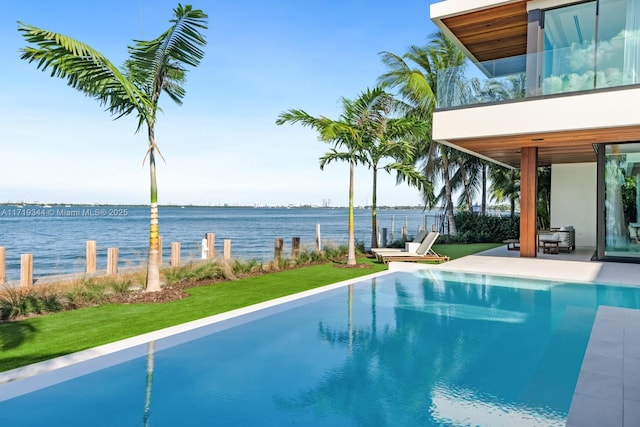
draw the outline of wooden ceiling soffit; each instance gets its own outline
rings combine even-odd
[[[528,17],[525,0],[473,12],[465,14],[442,19],[443,23],[479,62],[526,54]]]
[[[536,134],[513,135],[498,137],[492,137],[470,138],[448,141],[449,145],[460,148],[464,151],[477,154],[488,159],[515,167],[519,167],[520,157],[520,148],[535,146],[539,148],[539,164],[591,162],[595,161],[595,155],[592,144],[605,143],[618,143],[640,141],[640,126],[623,127],[594,129]]]

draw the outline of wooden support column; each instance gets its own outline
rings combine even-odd
[[[227,261],[231,259],[231,240],[229,239],[224,239],[223,242],[223,260]]]
[[[521,147],[521,154],[520,201],[520,256],[532,258],[537,256],[537,166],[538,151],[537,147]]]

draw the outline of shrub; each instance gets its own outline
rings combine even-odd
[[[456,235],[442,236],[439,238],[438,243],[498,243],[510,238],[517,238],[519,235],[519,217],[512,218],[508,217],[492,216],[484,216],[474,213],[465,211],[456,213],[455,218],[457,233]]]

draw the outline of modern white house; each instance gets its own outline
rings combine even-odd
[[[465,67],[465,79],[475,79],[475,94],[463,93],[458,85],[445,83],[452,71],[444,71],[438,85],[438,106],[433,117],[433,139],[440,142],[499,164],[521,170],[521,195],[520,256],[534,258],[537,254],[537,226],[536,215],[537,167],[551,165],[551,226],[558,227],[573,225],[576,246],[595,248],[595,259],[603,260],[640,262],[640,0],[445,0],[431,5],[431,20],[465,52],[473,65]]]

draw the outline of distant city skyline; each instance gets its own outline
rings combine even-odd
[[[376,83],[377,77],[385,71],[378,54],[383,50],[402,55],[411,44],[421,45],[436,29],[428,18],[430,1],[408,0],[392,7],[380,0],[331,1],[302,6],[292,1],[271,2],[247,1],[239,3],[228,1],[191,3],[209,15],[208,45],[202,65],[187,74],[185,105],[177,107],[163,94],[156,130],[157,142],[167,162],[158,161],[159,204],[320,205],[331,199],[331,206],[347,206],[348,165],[337,163],[320,170],[318,160],[331,146],[318,141],[314,131],[296,126],[275,126],[278,113],[296,107],[313,115],[339,118],[341,97],[353,98]],[[27,44],[17,31],[16,21],[59,32],[89,44],[120,66],[133,39],[151,39],[165,30],[177,1],[157,0],[97,0],[88,7],[82,0],[64,0],[54,3],[31,0],[6,0],[0,20],[4,65],[0,71],[5,101],[0,106],[3,123],[3,166],[0,173],[0,201],[39,201],[43,203],[83,203],[148,204],[149,183],[148,167],[141,164],[146,150],[145,130],[135,135],[136,117],[127,117],[114,121],[95,101],[66,86],[66,82],[19,59],[19,49]],[[395,184],[395,176],[379,173],[378,203],[382,205],[416,206],[422,204],[418,190]],[[359,166],[356,171],[355,204],[366,205],[371,199],[371,171]]]

